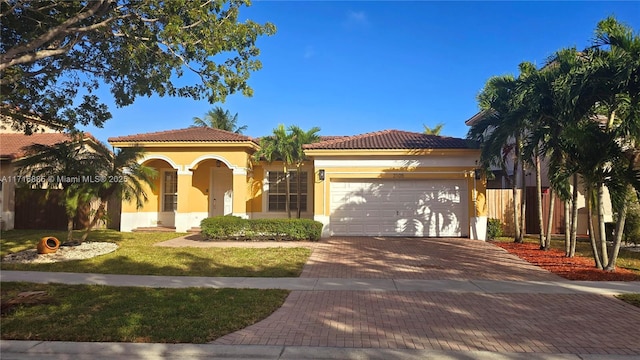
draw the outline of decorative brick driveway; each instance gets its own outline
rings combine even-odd
[[[454,238],[395,238],[348,237],[344,238],[332,238],[321,242],[313,252],[300,277],[319,278],[366,278],[391,279],[459,280],[479,279],[498,280],[558,281],[562,278],[526,262],[498,247],[486,242]]]
[[[355,291],[292,291],[283,306],[268,318],[247,328],[218,339],[214,343],[223,344],[348,347],[451,350],[484,350],[502,352],[514,352],[640,355],[640,343],[637,338],[640,325],[640,310],[611,297],[588,294],[508,294]],[[456,280],[473,279],[504,280],[559,281],[558,277],[544,270],[534,267],[490,244],[464,239],[408,239],[334,238],[318,245],[303,272],[303,277],[426,279]]]

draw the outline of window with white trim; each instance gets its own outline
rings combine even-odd
[[[270,171],[267,173],[268,191],[268,211],[273,212],[281,212],[286,211],[286,206],[285,202],[286,196],[286,179],[284,171]],[[297,211],[297,198],[298,194],[297,181],[297,171],[289,171],[290,195],[290,207],[291,211]],[[307,172],[300,172],[301,188],[300,206],[302,211],[307,211],[307,192],[308,186],[307,181],[308,177]]]
[[[162,212],[169,212],[177,210],[177,171],[165,171],[163,177],[163,205]]]

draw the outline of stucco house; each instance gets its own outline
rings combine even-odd
[[[327,137],[316,143],[307,145],[305,151],[309,159],[301,168],[301,216],[324,223],[323,236],[392,236],[467,237],[484,240],[486,233],[485,181],[476,170],[480,151],[463,139],[394,130],[386,130],[353,136]],[[254,162],[253,155],[259,148],[259,142],[251,137],[211,128],[193,127],[181,129],[109,138],[109,143],[118,148],[141,146],[146,150],[142,163],[157,170],[159,175],[153,188],[148,190],[149,200],[140,210],[130,203],[122,203],[121,231],[131,231],[137,228],[164,226],[182,232],[198,226],[203,218],[214,216],[232,215],[248,218],[285,218],[285,178],[282,163]],[[295,211],[297,191],[296,186],[297,173],[294,168],[289,178],[291,183],[291,206]]]

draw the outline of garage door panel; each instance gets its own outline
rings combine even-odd
[[[360,180],[355,181],[331,182],[330,187],[331,230],[334,235],[373,235],[396,236],[427,236],[436,237],[468,235],[467,193],[465,181],[456,180]]]

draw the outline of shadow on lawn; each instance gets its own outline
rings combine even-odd
[[[296,253],[295,260],[288,259],[284,254],[281,258],[277,253],[267,256],[263,256],[264,261],[260,261],[260,253],[275,250],[259,249],[242,249],[248,260],[243,262],[243,258],[235,253],[236,249],[192,249],[188,250],[159,248],[154,247],[138,259],[116,252],[89,259],[54,263],[21,264],[11,263],[2,263],[2,270],[9,270],[90,273],[139,275],[180,276],[248,277],[298,277],[301,272],[307,257]],[[239,258],[238,264],[234,264],[220,259],[230,259]],[[210,257],[210,253],[220,253],[214,258]],[[166,257],[166,261],[162,261],[162,257]]]

